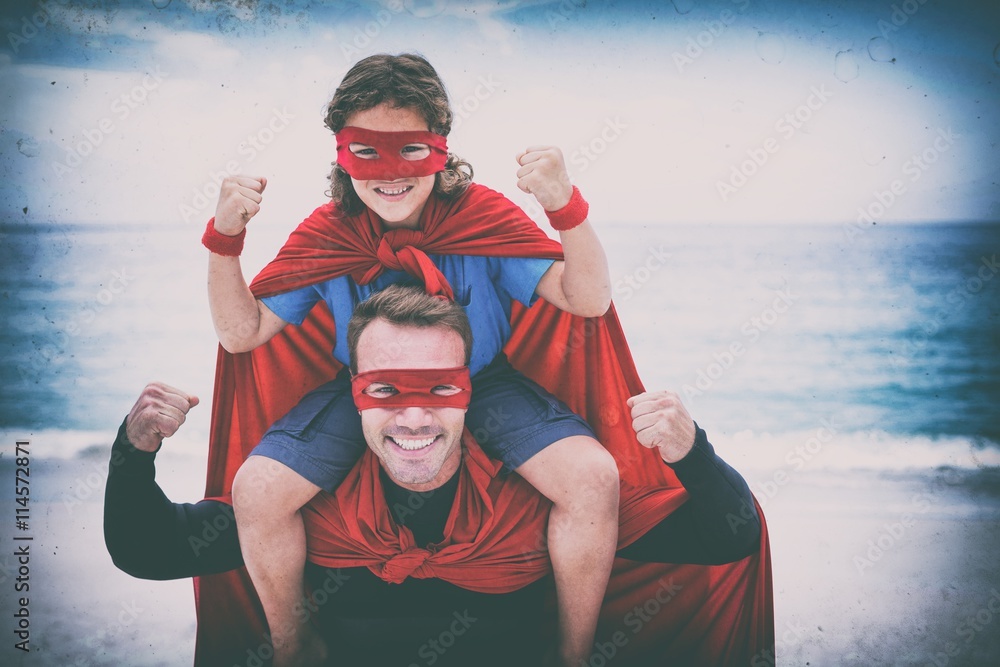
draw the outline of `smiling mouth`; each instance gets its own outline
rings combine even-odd
[[[403,195],[410,191],[414,186],[404,185],[402,186],[396,186],[388,187],[386,186],[374,188],[375,192],[386,197],[395,197]]]
[[[388,436],[388,439],[405,451],[417,451],[425,448],[431,445],[437,438],[437,436],[415,439],[417,438],[403,438],[391,436]]]

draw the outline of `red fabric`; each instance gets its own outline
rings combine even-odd
[[[398,178],[428,176],[443,170],[447,160],[447,144],[444,136],[427,131],[386,132],[347,126],[336,133],[337,162],[356,180],[394,180]],[[411,144],[426,144],[429,150],[428,155],[419,159],[406,158],[403,149]],[[377,156],[367,158],[356,155],[349,148],[353,141],[374,148]]]
[[[320,492],[306,508],[304,514],[308,539],[308,557],[310,561],[331,568],[367,566],[378,576],[391,583],[401,583],[406,577],[443,579],[467,589],[487,593],[504,593],[516,590],[544,576],[552,570],[546,552],[539,548],[539,536],[545,534],[550,503],[518,476],[496,476],[503,464],[488,458],[466,431],[454,509],[445,526],[445,538],[433,551],[418,547],[409,528],[395,524],[385,500],[377,457],[369,449],[334,494]],[[489,576],[483,576],[484,568],[490,572]],[[497,531],[499,523],[507,528]]]
[[[587,218],[589,214],[589,205],[583,198],[577,186],[573,186],[571,199],[565,206],[556,211],[547,211],[546,214],[552,227],[558,231],[564,231],[572,229],[583,223]]]
[[[616,664],[744,664],[774,648],[773,607],[768,539],[764,529],[759,553],[732,564],[717,566],[639,564],[617,559],[602,614],[598,642],[611,642]],[[429,292],[450,295],[450,287],[424,253],[560,258],[560,248],[512,203],[485,187],[474,185],[459,200],[447,204],[432,197],[423,210],[420,230],[393,230],[382,235],[378,219],[370,212],[345,220],[331,204],[318,209],[293,232],[275,260],[252,282],[251,289],[258,298],[346,274],[365,284],[387,267],[423,276]],[[625,399],[643,391],[613,306],[603,318],[578,318],[541,301],[529,309],[513,304],[511,337],[505,349],[514,366],[555,394],[586,419],[618,462],[623,485],[621,541],[634,539],[683,503],[687,493],[654,452],[637,443]],[[287,327],[267,344],[251,352],[232,356],[220,349],[216,377],[206,497],[227,497],[235,471],[272,421],[290,409],[308,391],[333,377],[339,366],[330,354],[334,339],[334,323],[327,307],[319,303],[301,327]],[[263,615],[244,568],[234,572],[200,578],[195,585],[199,622],[196,655],[197,665],[245,664],[251,656],[267,656]],[[422,554],[409,553],[389,566],[390,576],[427,566]],[[515,514],[496,514],[498,521],[517,521]]]
[[[442,369],[380,369],[356,374],[352,378],[352,393],[357,410],[364,410],[372,408],[415,407],[452,407],[465,409],[469,406],[472,388],[469,370],[467,366]],[[373,396],[365,393],[366,389],[373,384],[389,384],[396,390],[396,394]],[[453,394],[434,393],[434,387],[451,386],[463,390]]]
[[[245,227],[239,234],[233,236],[227,236],[217,231],[214,225],[215,219],[214,217],[208,221],[207,226],[202,238],[202,244],[212,252],[224,256],[239,256],[243,250],[246,231]]]

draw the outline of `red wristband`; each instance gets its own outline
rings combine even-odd
[[[202,239],[202,244],[212,252],[224,256],[236,257],[240,255],[243,248],[246,231],[245,227],[238,235],[232,236],[228,236],[220,233],[214,226],[215,217],[209,220],[209,221]]]
[[[589,211],[589,205],[583,198],[578,188],[573,186],[572,196],[568,203],[559,210],[550,212],[546,210],[546,214],[552,227],[559,231],[564,231],[577,227],[587,219]]]

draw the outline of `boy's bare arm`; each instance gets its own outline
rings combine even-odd
[[[239,257],[224,256],[213,252],[209,255],[208,276],[209,301],[214,325],[221,344],[229,352],[236,353],[249,351],[266,342],[287,324],[253,296],[243,275]],[[220,186],[220,195],[215,217],[215,228],[221,235],[236,236],[242,232],[250,220],[259,210],[266,179],[240,175],[226,178]]]
[[[536,290],[538,295],[563,310],[580,316],[591,317],[603,315],[611,304],[611,287],[607,261],[602,245],[589,221],[585,220],[579,226],[559,232],[565,258],[563,262],[556,262],[543,276]],[[532,146],[516,157],[521,167],[517,172],[519,189],[533,195],[545,211],[556,211],[566,206],[572,195],[572,187],[561,151],[556,147]]]

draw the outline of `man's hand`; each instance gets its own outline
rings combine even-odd
[[[215,228],[221,234],[229,236],[236,236],[245,228],[251,218],[259,212],[262,199],[262,193],[267,183],[266,178],[240,175],[225,178],[220,187],[220,192],[215,217]]]
[[[559,148],[552,146],[531,146],[515,157],[521,166],[516,174],[518,178],[517,185],[522,191],[534,195],[539,204],[547,211],[556,211],[566,206],[572,195],[572,188],[562,153]]]
[[[184,422],[188,411],[199,403],[199,398],[162,383],[153,382],[145,387],[126,419],[126,435],[135,448],[147,452],[156,452],[164,438],[173,435]]]
[[[627,406],[631,408],[631,414],[638,441],[647,448],[658,448],[662,459],[668,463],[674,463],[684,458],[694,445],[695,437],[695,424],[676,393],[668,391],[658,391],[640,394],[627,399]]]

